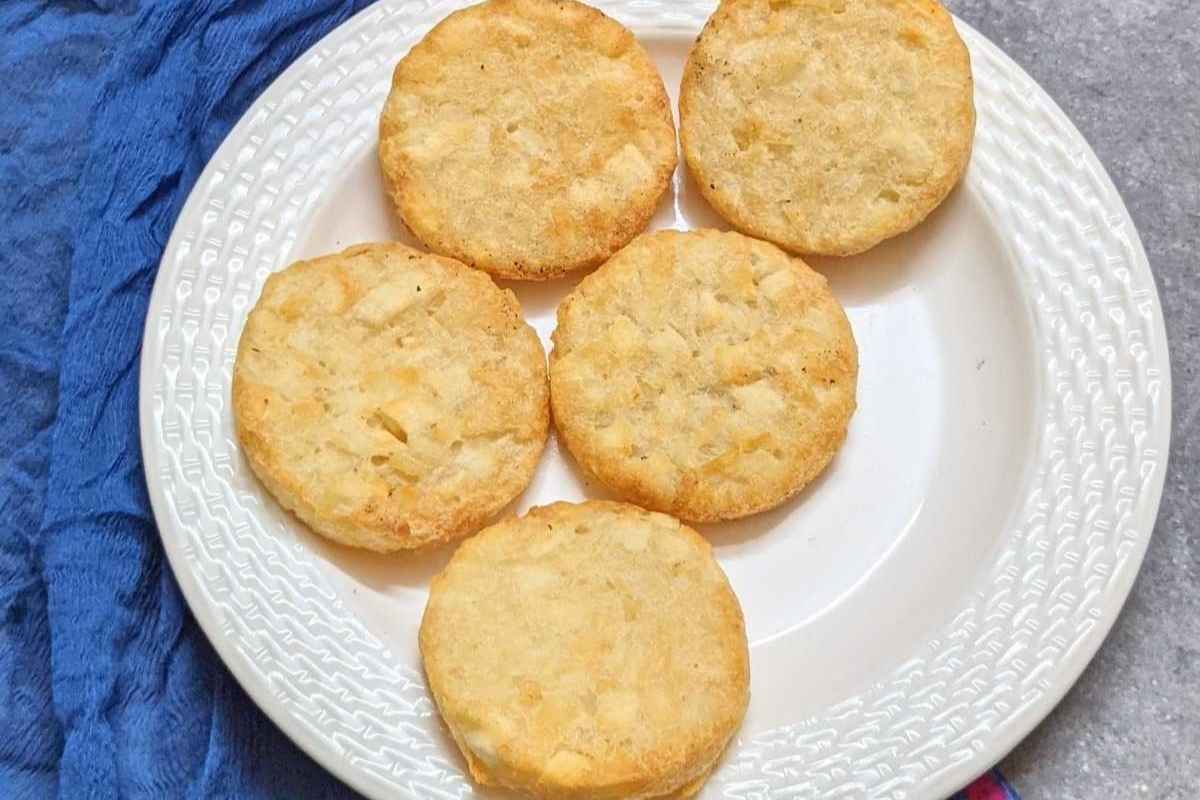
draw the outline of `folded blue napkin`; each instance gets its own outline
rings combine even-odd
[[[251,102],[286,65],[366,2],[344,0],[61,0],[8,0],[0,6],[0,266],[0,592],[0,798],[344,798],[353,794],[296,749],[241,692],[191,618],[164,559],[145,491],[137,430],[138,355],[149,293],[170,228],[208,157]]]

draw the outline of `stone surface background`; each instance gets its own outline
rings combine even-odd
[[[1145,564],[1118,624],[1075,688],[1043,724],[1000,765],[1026,800],[1098,800],[1102,798],[1192,799],[1200,788],[1200,3],[1193,0],[944,0],[947,6],[994,41],[1029,72],[1065,110],[1097,152],[1126,201],[1147,249],[1164,307],[1173,367],[1174,426],[1171,458],[1160,515]]]

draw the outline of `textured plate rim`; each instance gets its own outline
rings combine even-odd
[[[1151,476],[1141,484],[1134,513],[1142,533],[1130,541],[1118,578],[1104,585],[1103,609],[1094,626],[1055,664],[1052,682],[1038,698],[997,723],[987,744],[968,757],[912,780],[898,782],[894,791],[884,786],[873,787],[871,797],[936,797],[949,794],[1007,754],[1052,710],[1083,672],[1115,622],[1135,580],[1149,544],[1164,485],[1171,430],[1171,374],[1165,324],[1147,256],[1130,215],[1114,184],[1086,140],[1056,103],[1022,69],[974,29],[959,20],[960,27],[973,48],[1001,62],[1017,81],[1038,94],[1042,108],[1079,148],[1075,154],[1109,200],[1105,210],[1117,212],[1109,225],[1124,232],[1132,260],[1127,266],[1141,283],[1151,320],[1147,347],[1154,350],[1158,385],[1151,448],[1162,455]],[[162,355],[162,344],[156,337],[160,311],[174,285],[156,279],[147,314],[140,377],[139,416],[148,491],[170,564],[194,616],[231,672],[259,707],[306,752],[344,782],[367,795],[378,796],[387,789],[333,749],[272,694],[270,686],[252,668],[249,654],[230,636],[204,596],[197,573],[187,562],[183,538],[176,526],[178,512],[167,499],[160,475],[154,471],[162,434],[155,417],[153,388],[163,372],[164,363],[145,354]],[[167,272],[168,257],[179,249],[187,227],[201,212],[192,199],[214,180],[221,157],[245,138],[256,109],[294,89],[296,82],[318,54],[344,40],[388,5],[394,14],[405,13],[401,7],[421,5],[394,1],[367,7],[329,33],[273,81],[229,133],[199,177],[164,250],[162,272]],[[702,0],[690,3],[677,19],[665,19],[666,25],[639,25],[642,31],[654,28],[679,30],[680,23],[694,25],[695,10],[707,4]],[[639,21],[637,8],[650,5],[630,0],[628,14],[616,13],[624,22]]]

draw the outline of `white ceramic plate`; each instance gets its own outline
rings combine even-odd
[[[746,723],[703,796],[734,798],[937,798],[950,793],[1000,759],[1055,705],[1100,645],[1130,589],[1151,535],[1164,478],[1170,427],[1170,372],[1161,310],[1143,249],[1115,189],[1080,134],[1033,81],[984,37],[963,24],[977,79],[978,137],[965,184],[918,230],[851,261],[816,261],[847,308],[861,351],[860,405],[844,449],[824,476],[792,503],[744,522],[705,528],[742,602],[752,645],[752,699]],[[415,637],[429,581],[449,555],[378,557],[327,545],[278,508],[252,476],[237,448],[229,407],[231,369],[242,324],[267,275],[293,261],[368,240],[406,238],[389,214],[376,163],[376,125],[394,64],[431,25],[460,3],[383,0],[342,25],[283,74],[237,124],[193,189],[164,254],[148,315],[141,368],[141,427],[148,486],[166,551],[193,612],[225,662],[257,703],[302,747],[351,786],[374,798],[468,797],[474,791],[424,689]],[[709,1],[616,0],[597,4],[639,33],[674,94],[689,45],[713,7]],[[515,507],[595,496],[552,440],[535,481]],[[653,227],[722,226],[681,169]],[[548,347],[556,305],[578,278],[542,285],[511,284]]]

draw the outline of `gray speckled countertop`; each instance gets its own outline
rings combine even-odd
[[[1026,800],[1097,800],[1104,797],[1191,800],[1200,789],[1200,3],[1195,0],[944,0],[952,10],[997,43],[1048,91],[1087,137],[1119,188],[1140,231],[1163,301],[1173,366],[1174,429],[1170,463],[1160,515],[1145,564],[1120,620],[1081,680],[1051,716],[1000,765]]]

